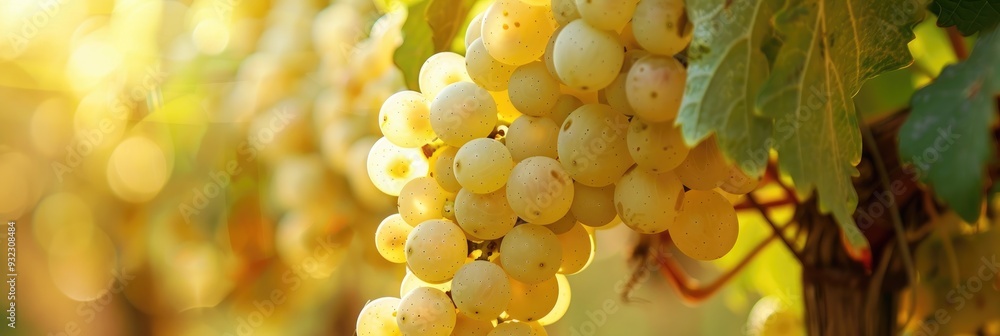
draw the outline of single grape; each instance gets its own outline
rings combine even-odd
[[[478,138],[463,144],[456,154],[453,165],[453,169],[456,179],[463,188],[473,193],[490,193],[499,189],[505,185],[514,165],[510,152],[503,143],[494,139],[486,138]]]
[[[551,0],[551,8],[553,13],[553,17],[560,26],[564,26],[574,20],[581,17],[576,5],[575,0]]]
[[[728,178],[723,181],[719,188],[731,194],[742,195],[746,194],[754,190],[760,182],[760,178],[753,178],[747,175],[736,165],[732,165],[729,169],[729,173]]]
[[[639,168],[655,173],[661,173],[671,171],[683,162],[689,151],[684,141],[681,131],[670,122],[658,123],[650,123],[639,117],[634,117],[630,123],[627,135],[627,142],[630,153]]]
[[[452,282],[450,280],[439,284],[435,284],[423,281],[420,278],[413,274],[411,270],[407,269],[405,275],[400,284],[400,296],[404,297],[416,288],[425,287],[429,287],[438,289],[444,292],[450,291]]]
[[[464,189],[460,190],[455,201],[455,212],[457,221],[465,232],[479,240],[488,240],[499,239],[508,233],[516,224],[517,216],[511,208],[508,202],[505,187],[491,193],[485,194],[476,194]]]
[[[585,225],[593,227],[602,227],[612,222],[617,215],[614,199],[615,185],[613,184],[601,187],[592,187],[577,183],[574,186],[574,193],[573,202],[570,211],[579,222]]]
[[[498,0],[491,5],[484,14],[481,34],[485,47],[494,58],[501,62],[512,65],[522,65],[537,60],[544,52],[545,43],[551,35],[556,25],[547,7],[539,6],[533,6],[519,0]]]
[[[455,327],[451,335],[452,336],[487,336],[494,328],[494,321],[482,321],[470,318],[462,314],[458,314]]]
[[[455,195],[443,189],[432,177],[424,176],[412,180],[403,187],[397,200],[398,210],[403,219],[413,227],[427,220],[442,218],[445,203],[450,199],[454,199]]]
[[[519,66],[511,75],[507,90],[510,99],[515,108],[524,114],[538,117],[542,117],[549,114],[561,94],[560,89],[560,82],[548,72],[543,62],[538,61]]]
[[[528,116],[526,115],[518,118],[512,123],[508,129],[505,141],[506,146],[510,152],[513,160],[518,162],[530,157],[537,156],[543,156],[553,158],[557,158],[557,146],[559,127],[555,122],[548,118]]]
[[[427,160],[420,149],[403,148],[393,144],[384,137],[376,141],[369,154],[367,160],[368,173],[374,185],[383,192],[392,196],[398,196],[403,186],[412,179],[426,175],[428,170]]]
[[[464,41],[467,52],[466,56],[468,59],[468,50],[474,43],[474,41],[481,38],[482,27],[482,23],[485,11],[476,15],[470,22],[470,23],[466,29],[465,37]]]
[[[445,87],[458,82],[472,82],[465,66],[465,58],[458,54],[451,52],[439,52],[428,58],[422,65],[418,75],[418,84],[421,92],[429,99],[433,99],[439,95]]]
[[[405,243],[408,235],[412,231],[413,227],[406,223],[399,214],[394,214],[385,218],[379,225],[375,234],[375,242],[376,248],[380,255],[387,260],[394,263],[406,263],[405,250]]]
[[[552,309],[543,317],[537,320],[538,323],[543,326],[550,325],[558,321],[565,315],[569,308],[571,300],[571,289],[570,284],[566,276],[562,274],[557,274],[556,278],[558,286],[558,294],[557,299]]]
[[[580,224],[576,224],[567,232],[557,235],[562,251],[562,262],[557,273],[570,275],[578,273],[586,268],[592,262],[596,252],[596,242],[593,233]]]
[[[396,321],[402,334],[408,336],[449,336],[456,325],[457,314],[450,298],[443,292],[437,289],[428,287],[421,287],[413,290],[400,300],[396,316]]]
[[[507,275],[501,267],[488,261],[478,260],[464,265],[456,274],[452,282],[451,296],[462,315],[483,321],[489,321],[494,320],[505,310],[511,299],[511,289],[509,280]]]
[[[638,44],[651,53],[668,56],[672,56],[680,52],[688,46],[692,39],[693,26],[685,12],[685,0],[642,0],[638,3],[632,19],[633,33]]]
[[[401,299],[389,297],[384,297],[369,302],[363,307],[358,317],[356,329],[357,336],[392,336],[403,335],[396,321],[397,308]]]
[[[466,65],[469,75],[474,82],[484,88],[490,91],[503,91],[508,89],[508,83],[513,73],[517,68],[516,66],[505,64],[496,60],[489,54],[484,45],[481,38],[472,42],[468,48],[466,54]]]
[[[578,222],[575,216],[570,211],[562,218],[553,223],[544,225],[547,228],[555,234],[558,235],[562,234],[572,229]]]
[[[693,148],[690,149],[688,155],[680,165],[676,167],[674,171],[682,183],[689,188],[700,190],[711,190],[724,184],[729,178],[729,165],[719,150],[714,137],[705,139]]]
[[[445,144],[456,147],[460,147],[473,139],[488,136],[497,123],[497,105],[488,91],[470,82],[458,82],[449,85],[443,89],[439,95],[432,100],[430,107],[431,126]]]
[[[582,19],[596,28],[608,31],[621,31],[626,24],[632,17],[635,11],[638,0],[575,0],[576,6]]]
[[[407,267],[421,280],[432,283],[440,283],[450,280],[458,269],[465,263],[468,252],[468,247],[465,235],[459,226],[449,220],[439,219],[437,220],[429,220],[419,224],[410,232],[405,245]]]
[[[674,119],[677,115],[684,92],[686,80],[686,70],[681,63],[672,57],[657,55],[649,55],[637,61],[629,71],[626,84],[626,97],[636,116],[640,117],[649,122],[666,122]]]
[[[562,259],[562,250],[558,239],[555,234],[545,227],[536,225],[519,225],[510,230],[502,242],[500,248],[500,257],[504,269],[512,278],[525,283],[536,284],[554,276],[560,267]]]
[[[489,91],[497,105],[497,115],[499,120],[508,124],[520,117],[523,114],[514,107],[506,90],[502,91]]]
[[[606,105],[598,104],[588,104],[577,109],[563,122],[558,139],[558,152],[560,161],[570,175],[581,184],[597,187],[608,185],[617,181],[634,162],[629,153],[626,142],[626,135],[628,128],[628,118]]]
[[[566,25],[560,32],[553,47],[553,62],[559,79],[567,85],[579,90],[587,92],[595,92],[609,85],[619,73],[624,60],[624,49],[616,36],[609,32],[601,30],[590,25],[581,19],[577,19]]]
[[[575,96],[568,94],[562,94],[557,101],[552,110],[547,117],[555,122],[556,125],[562,125],[571,113],[583,105],[583,102]]]
[[[457,180],[454,173],[453,166],[455,156],[458,152],[458,148],[450,146],[442,146],[436,150],[429,160],[430,162],[430,174],[438,183],[442,188],[450,192],[457,192],[462,188]]]
[[[390,96],[381,107],[378,118],[381,131],[388,140],[401,147],[408,148],[420,147],[432,141],[437,137],[430,125],[429,103],[423,94],[413,91],[401,91]]]
[[[531,327],[526,322],[509,321],[498,324],[487,336],[536,336]]]
[[[560,164],[553,158],[536,156],[524,160],[517,164],[512,171],[507,184],[507,199],[515,213],[520,217],[529,222],[542,225],[552,223],[566,215],[572,203],[573,187],[572,180]]]
[[[724,197],[712,190],[690,190],[684,194],[683,202],[676,218],[676,224],[670,228],[670,234],[674,243],[681,252],[694,259],[701,260],[714,260],[722,257],[732,249],[736,242],[739,231],[738,221],[735,209]]]
[[[526,322],[536,321],[550,313],[554,308],[559,297],[559,286],[556,275],[536,284],[530,284],[518,281],[511,276],[511,301],[508,306],[506,312],[509,316],[515,319]]]
[[[599,92],[601,98],[602,96],[605,103],[609,105],[614,109],[619,112],[630,116],[636,114],[632,107],[628,102],[626,86],[629,71],[636,61],[649,54],[648,52],[639,49],[637,50],[630,50],[625,53],[623,67],[612,83]]]
[[[616,187],[614,198],[618,213],[624,223],[635,231],[644,234],[653,234],[665,231],[673,227],[676,213],[684,191],[679,179],[672,173],[653,174],[640,169],[632,169],[621,178]]]

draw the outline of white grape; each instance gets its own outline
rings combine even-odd
[[[628,118],[603,104],[588,104],[577,109],[565,120],[561,128],[558,140],[558,152],[560,161],[570,175],[578,182],[585,185],[597,187],[608,185],[617,181],[634,162],[629,153],[626,142],[626,135],[628,128]]]
[[[509,316],[515,319],[526,322],[537,321],[551,312],[555,306],[559,296],[559,286],[557,278],[560,275],[556,275],[536,284],[529,284],[518,281],[512,277],[511,280],[511,301],[508,306],[506,312]]]
[[[396,263],[406,263],[405,250],[405,244],[407,237],[414,227],[410,225],[398,214],[394,214],[385,218],[379,225],[376,231],[375,236],[376,249],[382,257],[391,262]]]
[[[437,289],[428,287],[421,287],[413,290],[400,300],[396,316],[396,321],[402,334],[406,336],[449,336],[456,325],[457,314],[450,298],[443,292]]]
[[[431,126],[445,144],[456,147],[460,147],[473,139],[488,136],[493,129],[497,122],[497,105],[488,91],[470,82],[457,82],[447,86],[432,100],[430,107]]]
[[[510,301],[511,295],[510,283],[507,275],[501,267],[488,261],[478,260],[464,265],[456,274],[452,282],[451,296],[459,310],[463,315],[479,320],[486,321],[495,320],[506,308]]]
[[[448,220],[440,219],[438,220],[429,220],[419,224],[410,232],[405,245],[407,267],[421,280],[432,283],[441,283],[452,279],[455,273],[465,262],[468,255],[468,245],[465,235],[459,226]]]
[[[453,199],[455,195],[443,189],[432,177],[424,176],[409,181],[401,190],[397,203],[399,213],[402,217],[409,225],[414,226],[428,220],[442,218],[445,204],[449,199]]]
[[[558,321],[565,315],[569,308],[571,300],[571,289],[570,284],[566,276],[562,274],[556,274],[558,295],[553,307],[545,316],[537,320],[538,323],[543,326],[552,324]]]
[[[364,306],[359,314],[357,322],[356,330],[357,336],[397,336],[402,334],[396,321],[397,309],[400,299],[389,297],[384,297],[369,302]]]
[[[553,223],[547,224],[544,226],[555,234],[559,235],[564,233],[572,229],[578,222],[576,218],[571,211],[570,213],[568,213],[562,218]]]
[[[653,234],[665,231],[673,227],[678,206],[683,196],[684,190],[680,180],[672,173],[653,174],[641,169],[632,169],[623,176],[616,186],[615,195],[615,202],[619,215],[625,224],[637,232],[644,234]]]
[[[525,224],[514,227],[505,237],[500,246],[500,258],[504,269],[512,278],[524,283],[536,284],[554,276],[560,267],[562,259],[562,249],[556,235],[543,226]]]
[[[576,19],[581,17],[576,5],[575,0],[551,0],[551,5],[550,3],[554,18],[559,25],[563,26]]]
[[[572,180],[562,166],[554,159],[546,157],[536,156],[524,160],[517,164],[512,171],[507,184],[507,199],[515,213],[520,217],[529,222],[542,225],[552,223],[566,215],[572,203],[573,187]]]
[[[693,25],[689,20],[684,7],[685,0],[639,0],[632,19],[633,35],[640,46],[652,53],[668,56],[672,56],[682,51],[692,40]]]
[[[560,96],[552,110],[547,117],[548,118],[554,121],[557,126],[562,125],[568,116],[579,107],[583,106],[583,102],[575,96],[568,94],[564,94]]]
[[[483,17],[481,35],[485,46],[491,55],[497,60],[510,65],[521,65],[529,63],[541,57],[544,51],[545,43],[554,31],[556,24],[552,18],[547,7],[530,5],[519,0],[498,0],[489,7]]]
[[[712,190],[690,190],[684,194],[683,203],[676,217],[676,224],[670,230],[671,239],[680,251],[691,258],[699,260],[714,260],[722,257],[730,251],[735,245],[739,232],[738,220],[735,209],[723,196]]]
[[[376,141],[369,154],[367,160],[368,173],[376,187],[383,192],[392,196],[398,196],[401,189],[406,183],[415,178],[426,175],[428,171],[428,165],[427,160],[420,149],[404,148],[392,144],[387,138],[383,137]]]
[[[532,329],[527,323],[514,321],[508,321],[497,325],[487,336],[535,336],[535,335]]]
[[[682,163],[673,170],[682,183],[688,188],[702,190],[710,190],[721,186],[729,177],[729,169],[730,165],[726,163],[725,159],[719,150],[714,137],[705,139],[693,148],[690,149],[688,154]]]
[[[435,99],[445,87],[458,82],[471,82],[471,80],[465,66],[465,58],[458,54],[451,52],[440,52],[433,55],[426,60],[421,67],[418,76],[418,83],[421,93],[429,99]]]
[[[522,114],[541,117],[550,113],[560,95],[560,82],[549,73],[543,62],[537,61],[520,66],[511,74],[507,90],[512,103]]]
[[[731,194],[742,195],[746,194],[754,190],[760,182],[760,178],[754,178],[747,175],[736,165],[732,165],[729,169],[729,173],[728,178],[723,181],[719,188]]]
[[[638,0],[575,0],[576,7],[581,17],[596,28],[609,31],[620,31],[632,17],[635,11]]]
[[[488,138],[478,138],[470,141],[463,145],[456,154],[453,165],[453,169],[456,179],[463,188],[476,193],[489,193],[497,190],[505,185],[514,165],[510,152],[502,142]]]
[[[481,12],[474,17],[470,22],[466,29],[465,37],[464,41],[466,49],[468,50],[474,42],[476,40],[481,38],[482,26],[482,22],[485,12]],[[468,59],[468,51],[466,56]]]
[[[379,126],[384,136],[399,147],[412,148],[419,147],[432,141],[437,137],[430,125],[429,103],[423,95],[414,91],[402,91],[394,94],[387,99],[382,106],[379,113]]]
[[[624,49],[616,36],[610,33],[591,26],[580,18],[571,22],[560,31],[553,48],[553,61],[559,79],[567,85],[582,91],[595,92],[609,85],[619,73],[624,60]]]
[[[484,45],[481,38],[472,42],[468,48],[466,54],[466,65],[470,78],[477,84],[490,91],[503,91],[508,89],[508,83],[513,73],[517,68],[516,66],[505,64],[496,60],[489,54]]]
[[[592,262],[596,252],[595,238],[592,232],[580,224],[576,224],[567,232],[557,235],[562,251],[562,261],[558,273],[570,275],[578,273],[586,268]]]
[[[470,235],[481,240],[488,240],[499,239],[505,235],[513,228],[517,221],[517,216],[511,208],[508,202],[505,187],[488,194],[477,194],[464,189],[460,190],[455,200],[455,213],[457,221],[464,231]]]
[[[413,274],[411,270],[407,269],[405,275],[400,284],[400,297],[403,297],[415,289],[422,287],[429,287],[438,289],[443,292],[447,292],[451,290],[451,280],[437,284],[430,283],[422,280],[420,278]]]
[[[505,145],[509,150],[514,161],[519,162],[529,157],[538,156],[543,156],[553,158],[557,158],[557,146],[559,127],[555,122],[548,118],[540,117],[535,117],[526,115],[518,118],[512,123],[508,129],[505,141]]]
[[[470,318],[462,314],[458,314],[455,327],[451,335],[452,336],[487,336],[494,328],[494,321],[482,321]]]
[[[614,200],[615,185],[613,184],[601,187],[592,187],[577,183],[574,185],[574,194],[573,201],[570,211],[580,223],[593,227],[602,227],[612,222],[617,215]]]
[[[686,77],[686,70],[681,63],[672,57],[657,55],[649,55],[637,61],[629,71],[626,83],[626,97],[636,116],[640,117],[650,122],[666,122],[674,119],[677,115],[684,92]]]
[[[634,117],[630,123],[627,136],[628,148],[632,157],[640,168],[655,173],[659,173],[671,171],[683,162],[689,152],[679,128],[668,122],[660,123],[650,123],[639,117]]]
[[[438,183],[442,188],[450,192],[457,192],[461,187],[454,174],[453,166],[455,155],[457,154],[458,148],[450,146],[442,146],[430,157],[430,174]]]

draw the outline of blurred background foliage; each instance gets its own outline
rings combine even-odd
[[[364,163],[369,148],[380,135],[375,119],[383,99],[405,87],[401,72],[393,65],[393,53],[405,37],[399,32],[407,14],[388,0],[183,0],[0,0],[0,216],[18,221],[18,335],[351,335],[358,312],[368,298],[397,295],[405,266],[385,262],[374,249],[373,233],[380,220],[395,210],[395,201],[370,185]],[[547,328],[550,335],[720,335],[759,334],[764,324],[778,325],[788,335],[802,334],[801,269],[780,244],[772,244],[722,293],[697,306],[683,304],[652,264],[627,303],[622,301],[622,284],[633,274],[627,261],[638,238],[622,225],[598,232],[598,256],[585,272],[569,277],[575,295],[565,318]],[[906,106],[912,93],[955,60],[943,31],[927,20],[916,29],[917,39],[910,44],[916,64],[869,81],[855,100],[865,116],[873,120]],[[707,281],[734,265],[771,230],[759,215],[742,214],[740,238],[733,252],[714,263],[683,262],[683,266]],[[485,8],[485,1],[476,1],[465,23]],[[452,49],[462,54],[463,43],[456,41]]]

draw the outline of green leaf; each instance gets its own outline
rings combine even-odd
[[[997,109],[994,97],[1000,92],[1000,30],[992,29],[983,33],[969,58],[963,62],[946,67],[934,82],[913,95],[911,115],[899,131],[900,153],[902,160],[911,164],[921,180],[932,186],[935,194],[948,204],[967,222],[973,222],[978,219],[983,196],[986,167],[994,156],[991,128],[997,117],[995,113]]]
[[[689,14],[695,28],[691,45],[688,51],[688,73],[684,98],[676,122],[680,126],[688,144],[695,144],[716,131],[718,143],[723,152],[747,173],[754,176],[762,175],[767,164],[772,130],[772,120],[755,115],[754,111],[757,93],[768,76],[768,61],[763,51],[765,38],[773,33],[770,23],[770,18],[780,4],[773,0],[739,0],[731,2],[719,0],[715,1],[689,1]]]
[[[432,39],[432,32],[425,16],[428,5],[432,0],[424,0],[409,7],[407,17],[402,28],[403,42],[394,53],[394,62],[403,74],[406,85],[411,90],[419,90],[418,80],[420,68],[426,59],[433,55],[435,51]]]
[[[459,32],[464,33],[464,27],[463,25],[470,10],[476,2],[475,0],[428,0],[429,2],[426,12],[426,20],[429,24],[432,31],[432,37],[434,46],[436,52],[446,51],[450,49],[452,41]]]
[[[942,27],[956,26],[959,31],[965,36],[969,36],[983,30],[996,26],[1000,18],[1000,6],[993,0],[934,0],[929,9],[938,17],[938,25]]]
[[[771,74],[758,96],[757,104],[758,112],[775,119],[773,148],[777,151],[781,170],[792,178],[801,199],[817,190],[820,211],[833,214],[853,247],[864,247],[867,242],[851,217],[859,201],[851,179],[859,173],[854,166],[860,161],[862,144],[853,99],[865,80],[888,71],[901,68],[913,61],[906,44],[914,38],[912,30],[923,11],[913,0],[789,0],[772,20],[783,43],[778,52]]]

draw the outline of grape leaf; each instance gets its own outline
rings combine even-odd
[[[432,32],[425,15],[428,5],[433,0],[424,0],[408,7],[408,14],[402,28],[403,42],[396,50],[393,56],[394,62],[401,71],[407,86],[410,90],[419,90],[418,79],[420,68],[427,58],[435,53],[432,37]]]
[[[859,173],[854,166],[860,161],[862,144],[853,99],[865,80],[885,72],[901,68],[913,61],[906,44],[914,38],[912,30],[922,13],[922,7],[910,0],[837,0],[789,0],[773,19],[774,26],[783,43],[778,51],[771,74],[763,86],[757,100],[758,112],[775,119],[773,148],[777,151],[781,170],[791,177],[801,199],[817,191],[820,211],[832,214],[843,230],[851,245],[857,248],[866,246],[867,242],[851,217],[859,200],[851,178]]]
[[[963,35],[968,36],[980,31],[996,26],[1000,18],[1000,4],[996,4],[996,0],[934,0],[929,9],[938,17],[938,26],[945,27],[955,26]]]
[[[766,167],[770,146],[768,140],[772,132],[771,119],[758,116],[754,113],[757,93],[768,76],[768,60],[761,50],[766,37],[772,34],[770,19],[779,5],[776,0],[718,0],[714,1],[691,1],[688,8],[694,28],[692,42],[688,52],[688,61],[686,90],[676,122],[681,126],[686,142],[692,145],[697,143],[717,130],[717,141],[723,152],[747,173],[754,176],[762,175]]]
[[[921,179],[932,186],[935,194],[947,203],[967,222],[973,222],[978,219],[984,192],[984,176],[991,159],[995,160],[991,127],[996,121],[996,95],[1000,95],[1000,66],[997,62],[1000,57],[1000,28],[983,32],[968,60],[946,67],[934,82],[913,95],[911,114],[899,131],[900,154],[903,161],[910,163]]]
[[[426,20],[430,27],[432,32],[432,37],[435,51],[439,52],[449,50],[455,36],[460,32],[464,33],[463,24],[469,12],[476,1],[474,0],[428,0],[429,2],[426,12]]]

